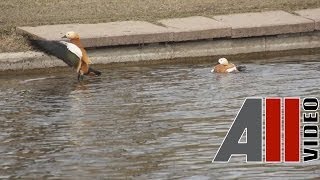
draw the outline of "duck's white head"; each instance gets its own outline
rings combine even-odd
[[[71,31],[70,31],[66,33],[64,37],[63,35],[63,38],[74,39],[79,39],[80,38],[78,33]]]
[[[221,58],[218,60],[219,64],[226,65],[228,65],[229,64],[227,59],[225,58]]]

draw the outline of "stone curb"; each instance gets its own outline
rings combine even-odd
[[[167,62],[174,61],[175,59],[220,56],[243,54],[260,53],[304,49],[320,48],[320,31],[312,32],[280,35],[272,36],[263,36],[259,37],[227,39],[190,41],[178,43],[158,44],[154,44],[146,45],[141,47],[137,46],[122,46],[88,50],[88,53],[91,59],[96,66],[100,64],[125,63],[130,62],[139,62],[143,63],[150,62],[155,62],[159,60],[164,60]],[[11,70],[19,70],[45,68],[56,67],[62,67],[66,66],[62,61],[54,57],[38,52],[20,52],[18,53],[4,53],[0,54],[0,71]],[[213,63],[217,61],[216,59],[212,59]]]

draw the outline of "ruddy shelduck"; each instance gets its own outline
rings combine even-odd
[[[71,31],[64,34],[66,35],[61,38],[67,38],[71,41],[70,42],[62,41],[54,41],[36,40],[32,40],[31,42],[36,45],[47,53],[56,57],[62,60],[71,67],[75,68],[77,73],[78,73],[78,80],[83,80],[83,76],[85,75],[92,76],[100,76],[101,72],[98,71],[91,68],[90,65],[92,63],[88,56],[86,51],[80,40],[80,36],[76,33]]]
[[[244,66],[237,66],[232,63],[229,63],[227,59],[225,58],[221,58],[218,60],[218,64],[213,67],[211,71],[212,72],[220,73],[224,73],[237,72],[243,71],[247,68]]]

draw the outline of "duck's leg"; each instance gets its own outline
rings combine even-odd
[[[82,63],[82,59],[81,61],[80,59],[77,67],[76,72],[79,74]]]
[[[76,71],[78,74],[78,81],[82,81],[83,79],[83,74],[84,74],[82,70],[81,71],[82,61],[80,58]]]
[[[78,81],[82,81],[84,78],[84,74],[82,70],[81,69],[78,73]]]

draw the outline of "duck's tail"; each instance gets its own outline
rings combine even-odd
[[[93,69],[90,67],[89,66],[88,72],[84,75],[95,76],[100,76],[101,74],[101,72]]]
[[[237,66],[237,70],[240,72],[246,71],[246,66],[240,65],[242,66]]]

